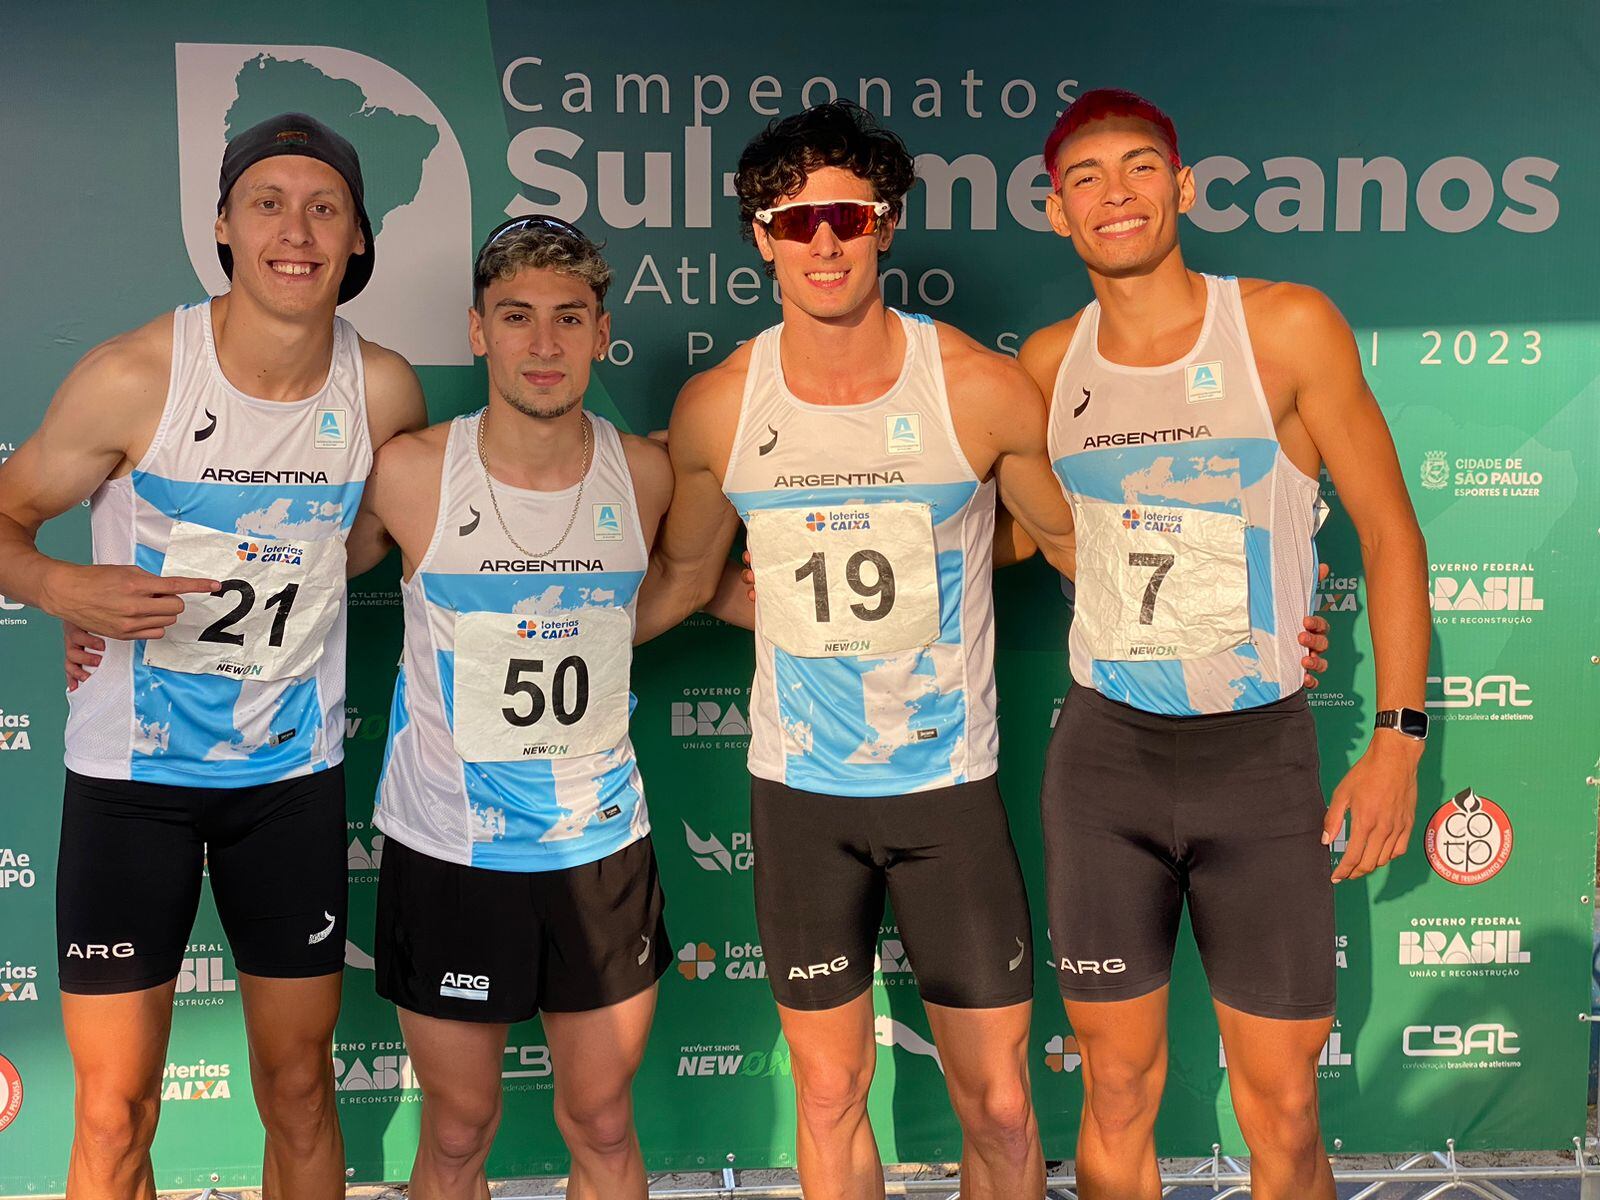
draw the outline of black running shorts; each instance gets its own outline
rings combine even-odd
[[[1188,717],[1156,715],[1112,701],[1087,687],[1070,689],[1047,753],[1042,800],[1053,961],[1062,994],[1071,1001],[1116,1001],[1142,996],[1167,984],[1184,901],[1214,999],[1247,1014],[1282,1019],[1324,1018],[1335,1014],[1334,912],[1330,854],[1320,840],[1325,813],[1314,724],[1303,692],[1252,710]]]
[[[1033,985],[1031,937],[1025,888],[996,779],[990,778],[939,789],[886,797],[835,796],[802,791],[762,778],[752,778],[752,830],[756,916],[771,987],[779,1004],[801,1010],[826,1010],[853,1000],[871,986],[877,940],[887,894],[924,1001],[956,1008],[1004,1007],[1031,1000]]]
[[[391,836],[385,842],[380,871],[375,958],[377,992],[400,1007],[434,1018],[510,1024],[540,1012],[583,1012],[618,1004],[653,985],[672,963],[673,954],[663,917],[664,900],[650,838],[645,837],[595,862],[540,873],[499,871],[447,862],[408,848]]]
[[[163,984],[177,977],[198,907],[203,874],[209,874],[214,899],[239,972],[278,979],[321,976],[342,970],[346,919],[345,789],[342,765],[276,783],[233,788],[202,788],[66,775],[56,899],[59,975],[63,992],[95,995],[128,992]]]

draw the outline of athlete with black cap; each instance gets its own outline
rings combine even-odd
[[[239,972],[256,1102],[265,1127],[264,1197],[323,1198],[343,1195],[343,1161],[330,1057],[345,939],[343,739],[346,540],[378,445],[426,421],[417,377],[400,355],[361,339],[334,311],[369,281],[375,254],[357,154],[350,142],[308,115],[290,112],[245,130],[230,141],[222,164],[216,231],[219,257],[233,284],[227,294],[179,309],[99,345],[79,362],[54,396],[40,427],[0,470],[0,591],[106,638],[100,668],[73,692],[66,733],[67,776],[57,888],[58,948],[65,1028],[75,1067],[75,1131],[67,1189],[77,1197],[153,1197],[150,1157],[177,978],[206,871]],[[47,556],[34,545],[40,524],[87,499],[91,506],[93,566]]]

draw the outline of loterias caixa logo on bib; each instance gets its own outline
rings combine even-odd
[[[1512,852],[1513,840],[1512,825],[1504,809],[1493,800],[1468,787],[1457,793],[1434,813],[1423,832],[1426,858],[1436,873],[1450,882],[1460,885],[1477,885],[1491,879],[1505,866]]]
[[[217,172],[228,139],[264,119],[286,111],[305,111],[351,140],[362,160],[366,205],[376,241],[374,273],[370,284],[341,310],[367,337],[401,352],[414,365],[468,365],[473,360],[462,331],[461,314],[470,303],[470,281],[462,267],[472,252],[470,185],[465,157],[450,124],[432,100],[398,70],[363,54],[328,46],[183,42],[175,45],[181,223],[187,252],[198,279],[214,295],[229,287],[215,252]]]

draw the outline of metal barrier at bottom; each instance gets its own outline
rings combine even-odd
[[[1334,1169],[1335,1183],[1365,1185],[1347,1200],[1381,1200],[1398,1195],[1395,1188],[1407,1188],[1408,1200],[1435,1200],[1439,1197],[1471,1196],[1489,1200],[1519,1200],[1500,1184],[1518,1181],[1580,1180],[1580,1200],[1600,1200],[1600,1158],[1587,1151],[1582,1140],[1575,1137],[1570,1161],[1559,1164],[1511,1166],[1479,1166],[1459,1163],[1452,1139],[1443,1151],[1416,1153],[1387,1168]],[[1248,1159],[1223,1155],[1216,1145],[1211,1158],[1185,1170],[1163,1170],[1161,1177],[1163,1197],[1196,1186],[1206,1188],[1214,1200],[1250,1196]],[[651,1183],[651,1200],[798,1200],[803,1196],[799,1184],[745,1184],[735,1168],[722,1168],[720,1185],[661,1189]],[[938,1179],[890,1181],[886,1186],[887,1196],[933,1196],[959,1200],[959,1177],[952,1176]],[[1046,1182],[1046,1200],[1077,1200],[1075,1175],[1052,1175]],[[563,1193],[498,1194],[494,1200],[548,1200]],[[232,1200],[234,1193],[212,1188],[199,1193],[195,1200]],[[1410,1196],[1409,1190],[1426,1183],[1436,1185],[1420,1195]]]

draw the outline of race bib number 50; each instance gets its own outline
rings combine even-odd
[[[764,635],[789,654],[805,657],[889,654],[929,645],[940,636],[940,603],[930,506],[911,502],[892,502],[837,508],[829,507],[764,510],[753,513],[748,526],[748,542],[756,583],[757,606]]]
[[[1244,519],[1240,515],[1199,510],[1081,501],[1074,506],[1078,548],[1077,607],[1075,618],[1094,658],[1109,661],[1189,660],[1203,658],[1247,643],[1251,635]]]
[[[456,617],[453,699],[454,742],[459,755],[467,762],[494,762],[574,757],[612,750],[623,740],[628,730],[632,621],[626,609],[590,608],[559,616],[541,617],[486,612],[464,613]]]
[[[222,582],[218,593],[185,595],[183,612],[161,638],[146,642],[145,661],[148,665],[175,671],[266,681],[304,676],[316,666],[327,635],[339,614],[345,587],[345,549],[342,537],[302,541],[280,538],[246,537],[180,521],[174,522],[162,569],[163,576],[209,577]]]

